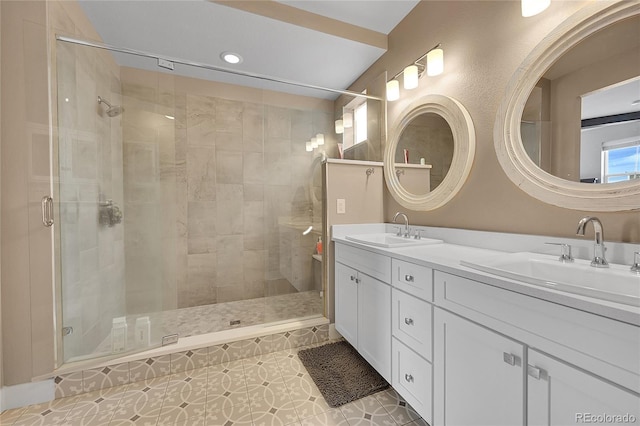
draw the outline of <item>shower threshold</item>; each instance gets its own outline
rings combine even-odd
[[[283,324],[293,321],[310,318],[323,318],[324,308],[324,302],[318,291],[302,292],[215,304],[190,307],[127,317],[128,327],[128,342],[134,342],[134,337],[136,317],[148,316],[152,324],[153,330],[159,334],[158,341],[165,335],[177,334],[181,343],[185,338],[232,330],[241,330],[248,327],[264,325]],[[98,358],[107,359],[130,355],[126,353],[115,354],[111,353],[111,339],[108,335],[92,353],[67,360],[65,364]],[[238,320],[239,324],[230,324]],[[149,348],[162,346],[158,344]]]

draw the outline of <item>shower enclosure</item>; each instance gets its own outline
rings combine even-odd
[[[59,359],[66,363],[89,358],[120,355],[171,342],[176,338],[244,326],[324,315],[323,282],[313,274],[316,243],[322,232],[321,162],[327,153],[337,154],[336,136],[333,130],[333,102],[320,97],[296,95],[283,83],[281,92],[260,80],[237,76],[230,82],[211,81],[216,71],[182,63],[172,63],[173,71],[158,66],[158,58],[57,40],[56,45],[57,137],[54,141],[54,198],[57,217],[56,238],[58,325],[63,331]],[[308,152],[306,142],[322,133],[325,145]]]

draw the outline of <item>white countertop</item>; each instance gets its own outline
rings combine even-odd
[[[412,227],[423,231],[423,237],[442,239],[445,243],[409,247],[389,248],[377,247],[348,240],[344,236],[381,232],[390,232],[396,224],[365,224],[361,225],[333,225],[331,232],[333,241],[418,264],[504,289],[598,315],[640,326],[640,308],[590,297],[564,292],[502,277],[460,265],[461,260],[472,262],[481,260],[489,256],[507,252],[528,251],[544,253],[555,253],[559,248],[545,246],[545,242],[560,242],[571,243],[574,247],[574,255],[578,258],[588,258],[590,245],[588,240],[577,240],[548,237],[461,230],[448,228]],[[623,263],[627,257],[631,260],[634,250],[639,250],[637,245],[617,243],[606,243],[612,253],[617,253],[616,263]]]

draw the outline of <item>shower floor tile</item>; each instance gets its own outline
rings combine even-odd
[[[162,378],[113,387],[103,391],[58,399],[52,402],[4,412],[0,416],[0,425],[62,425],[113,426],[117,425],[200,426],[317,425],[321,426],[386,425],[428,426],[425,422],[392,388],[336,408],[330,408],[297,356],[298,350],[287,349],[279,352],[175,374]]]
[[[191,307],[139,315],[148,317],[152,323],[152,335],[167,335],[177,333],[181,338],[196,335],[211,333],[236,328],[282,321],[297,318],[302,318],[319,315],[323,315],[323,300],[317,290],[237,301]],[[93,352],[93,356],[111,355],[111,340],[109,336]],[[182,356],[182,371],[192,365],[206,363],[195,354],[192,360]],[[126,317],[129,324],[128,331],[128,341],[133,343],[134,337],[136,317]],[[306,344],[311,344],[312,335],[306,336],[295,336],[299,343]],[[238,325],[231,325],[232,321],[239,321]]]

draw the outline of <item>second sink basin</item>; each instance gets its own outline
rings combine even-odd
[[[391,233],[377,233],[375,234],[364,234],[348,236],[344,237],[348,240],[364,244],[388,248],[424,245],[442,243],[443,241],[438,239],[424,238],[418,239],[401,237]]]
[[[634,306],[640,306],[640,275],[631,273],[628,266],[611,264],[609,268],[592,268],[589,261],[577,259],[572,263],[561,263],[556,256],[525,252],[500,255],[483,261],[475,262],[460,261],[462,265],[497,275],[567,292],[593,297]]]

